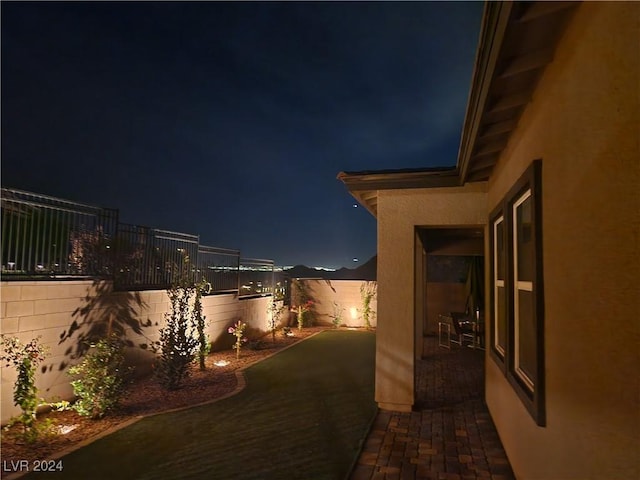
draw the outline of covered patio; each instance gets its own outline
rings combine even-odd
[[[362,450],[350,480],[395,479],[471,479],[482,478],[498,480],[506,480],[515,478],[503,447],[484,401],[484,351],[457,345],[450,349],[439,347],[437,336],[424,337],[424,352],[422,357],[416,361],[416,406],[412,412],[393,412],[380,410]]]

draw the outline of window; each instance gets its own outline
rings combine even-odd
[[[541,227],[541,161],[537,160],[527,170],[493,212],[490,219],[491,264],[490,275],[492,280],[490,321],[491,356],[500,367],[538,425],[545,425],[544,396],[544,334],[543,330],[544,322]]]

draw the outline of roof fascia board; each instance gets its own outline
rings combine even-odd
[[[472,79],[472,87],[469,96],[458,159],[459,185],[463,185],[467,179],[469,167],[469,162],[482,117],[483,112],[487,99],[495,69],[513,6],[512,2],[486,2],[483,25],[481,30],[477,56]]]
[[[338,177],[348,188],[351,191],[400,189],[411,188],[428,188],[437,187],[458,186],[458,180],[457,171],[454,167],[449,170],[441,171],[410,172],[412,173],[399,172],[387,173],[353,173],[341,172]]]

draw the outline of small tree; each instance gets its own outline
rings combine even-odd
[[[272,334],[273,343],[275,343],[275,337],[277,328],[280,322],[280,318],[285,308],[283,304],[278,304],[275,298],[269,305],[268,310],[269,319],[268,320],[268,327]]]
[[[306,319],[306,313],[313,307],[313,302],[308,292],[306,283],[298,279],[294,279],[292,282],[292,309],[297,315],[298,330],[300,330],[309,323]]]
[[[297,306],[297,317],[298,329],[300,330],[310,322],[306,318],[306,313],[313,307],[313,302],[310,300],[303,304]]]
[[[13,366],[17,371],[17,378],[14,385],[13,401],[15,405],[21,408],[22,412],[17,419],[23,426],[23,435],[29,441],[37,439],[39,432],[35,425],[36,412],[38,405],[37,388],[35,384],[35,374],[37,366],[44,361],[47,355],[46,348],[39,343],[41,336],[31,340],[28,344],[24,344],[16,337],[7,337],[0,334],[0,340],[3,350],[0,360],[6,362],[6,367]]]
[[[206,318],[202,313],[202,297],[203,293],[209,293],[211,286],[206,280],[202,280],[196,287],[195,297],[193,310],[194,320],[196,325],[198,344],[198,350],[197,354],[200,370],[206,370],[205,359],[210,350],[210,344],[205,332],[206,324]]]
[[[156,373],[158,379],[162,386],[169,390],[179,389],[183,380],[188,374],[189,364],[194,360],[198,342],[192,314],[190,307],[191,300],[195,293],[195,287],[187,282],[183,281],[167,290],[171,306],[171,311],[165,314],[166,324],[160,331],[160,338],[157,348],[160,352],[160,356]]]
[[[68,374],[81,377],[71,382],[75,394],[78,397],[72,408],[81,415],[95,419],[102,418],[107,412],[115,407],[124,392],[126,371],[123,367],[124,363],[123,344],[115,335],[108,339],[104,339],[91,346],[93,350],[86,355],[81,363],[69,369]]]
[[[362,302],[362,317],[365,322],[366,328],[371,328],[371,319],[375,314],[371,307],[371,301],[375,298],[377,291],[377,283],[368,281],[361,284],[360,289],[361,298]]]

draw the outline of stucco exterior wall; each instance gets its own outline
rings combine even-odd
[[[49,401],[72,398],[73,394],[66,371],[69,366],[77,362],[71,356],[76,350],[78,337],[86,328],[80,328],[68,339],[61,341],[73,322],[94,321],[105,318],[105,312],[125,305],[131,308],[131,318],[149,325],[143,328],[141,334],[135,333],[131,328],[127,328],[127,338],[137,346],[127,350],[127,361],[134,365],[138,374],[148,372],[155,356],[152,352],[138,347],[143,344],[148,345],[159,339],[159,330],[164,324],[164,315],[171,308],[166,291],[123,292],[112,292],[111,284],[107,282],[94,283],[90,281],[65,281],[33,282],[0,282],[0,333],[16,337],[25,343],[41,335],[41,342],[49,349],[49,355],[45,362],[46,373],[38,372],[36,384],[42,397]],[[256,329],[267,331],[267,310],[271,297],[252,298],[240,300],[233,294],[203,296],[203,312],[208,323],[207,332],[211,342],[228,335],[226,328],[239,319]],[[12,400],[13,385],[16,377],[15,370],[2,364],[0,368],[1,378],[1,423],[5,423],[13,416],[19,413]],[[86,314],[80,310],[90,305]]]
[[[446,226],[484,225],[487,219],[486,184],[480,183],[463,187],[405,190],[378,191],[378,315],[376,357],[376,400],[382,409],[409,411],[414,404],[414,365],[416,338],[416,328],[422,333],[423,323],[422,318],[415,314],[416,264],[421,255],[416,256],[416,226]]]
[[[596,3],[586,2],[580,5],[557,49],[554,62],[549,65],[489,183],[488,201],[490,212],[534,159],[542,158],[543,256],[545,305],[546,427],[537,427],[492,359],[487,355],[486,400],[515,473],[518,479],[563,479],[640,478],[639,329],[640,308],[638,295],[640,210],[639,197],[640,82],[638,75],[640,58],[639,39],[640,3]]]
[[[366,327],[362,314],[363,304],[360,291],[361,286],[368,282],[357,280],[335,280],[313,279],[302,279],[306,286],[308,292],[314,303],[312,311],[316,324],[325,325],[332,325],[334,312],[334,301],[342,310],[342,316],[341,325],[352,327]],[[370,318],[371,327],[375,327],[377,323],[377,298],[373,297],[370,306],[373,314]]]

